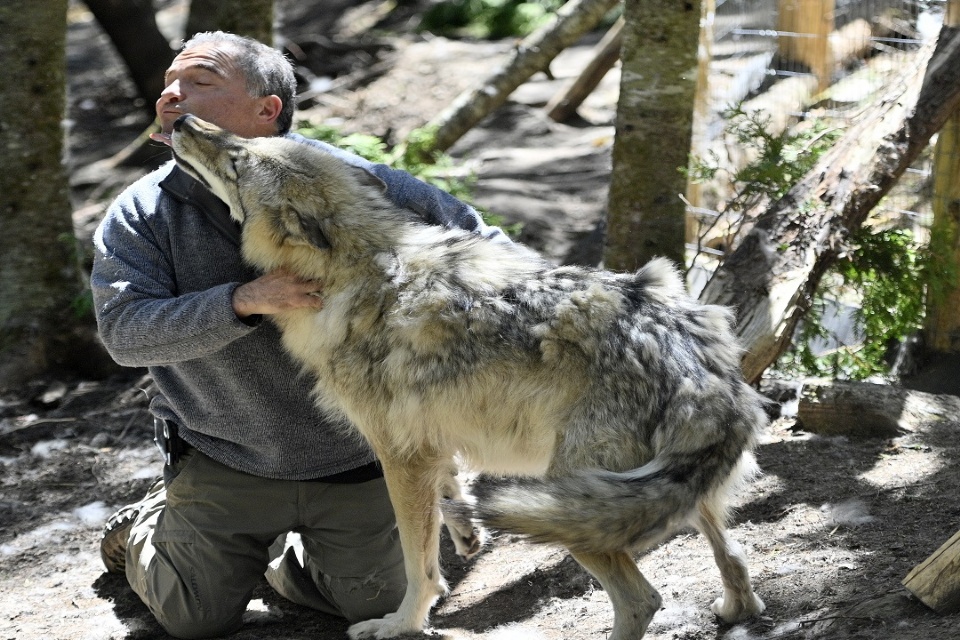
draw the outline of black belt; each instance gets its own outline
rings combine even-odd
[[[357,484],[383,477],[383,471],[379,462],[375,461],[365,465],[339,473],[309,480],[311,482],[319,482],[335,484]]]
[[[177,463],[182,455],[188,451],[191,447],[179,437],[178,426],[175,422],[154,417],[155,441],[163,456],[166,465],[171,466]],[[319,482],[335,484],[358,484],[383,477],[382,468],[378,460],[365,465],[334,474],[306,480],[310,482]]]

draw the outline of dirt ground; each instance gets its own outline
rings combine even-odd
[[[645,637],[656,640],[853,639],[944,640],[960,637],[960,615],[938,616],[914,598],[900,585],[906,574],[957,531],[960,513],[960,415],[929,416],[896,438],[819,437],[802,429],[793,416],[793,402],[783,400],[784,416],[773,420],[757,452],[763,475],[738,498],[732,533],[746,548],[756,589],[768,606],[764,615],[735,626],[719,623],[708,606],[720,593],[719,577],[706,543],[694,532],[684,531],[637,560],[642,570],[663,597],[663,605]],[[120,577],[104,574],[98,555],[99,532],[106,517],[116,508],[140,497],[161,472],[160,456],[153,445],[143,371],[128,371],[104,380],[39,380],[0,399],[0,640],[159,640],[168,638]],[[546,121],[536,108],[577,68],[590,49],[587,42],[553,64],[555,79],[540,76],[517,92],[508,106],[458,143],[453,152],[477,176],[476,201],[512,222],[524,222],[523,240],[557,261],[596,261],[595,229],[602,218],[616,95],[615,71],[581,110],[582,120],[566,126]],[[457,559],[448,540],[443,540],[443,564],[452,592],[434,609],[430,633],[414,637],[555,640],[593,640],[608,637],[612,623],[611,607],[601,587],[561,550],[536,546],[493,532],[483,551],[468,564]],[[345,127],[394,137],[430,118],[509,50],[511,43],[460,43],[434,38],[395,40],[378,55],[386,70],[352,91],[338,93],[309,105],[304,115],[314,119],[343,118]],[[78,171],[116,152],[148,124],[103,36],[79,10],[71,23],[71,158]],[[345,622],[283,601],[263,582],[256,591],[238,640],[344,639]],[[78,232],[87,234],[116,187],[132,175],[114,171],[107,180],[75,182]],[[166,16],[175,21],[179,2],[166,2]]]

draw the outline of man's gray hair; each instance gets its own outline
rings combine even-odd
[[[184,43],[180,51],[185,51],[201,44],[227,45],[236,51],[235,62],[245,77],[247,89],[250,94],[257,97],[276,95],[282,100],[282,109],[276,121],[278,134],[286,134],[292,127],[297,84],[291,63],[281,52],[252,38],[220,31],[198,33]]]

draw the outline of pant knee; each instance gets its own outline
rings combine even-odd
[[[366,578],[328,578],[328,586],[343,616],[351,623],[382,617],[398,609],[405,593],[405,582],[385,581],[380,575]]]
[[[226,636],[238,630],[242,623],[242,612],[232,616],[220,618],[207,614],[192,615],[188,614],[171,615],[163,614],[157,616],[157,620],[167,633],[171,636],[185,640],[196,640]]]

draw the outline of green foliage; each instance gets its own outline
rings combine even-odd
[[[928,259],[925,265],[923,276],[928,285],[928,298],[933,304],[940,306],[944,304],[950,292],[957,287],[960,282],[960,274],[954,258],[958,230],[956,222],[949,216],[936,217],[930,232]]]
[[[85,288],[76,295],[70,302],[70,309],[74,318],[81,320],[90,319],[94,317],[94,306],[92,292],[89,288]]]
[[[81,322],[87,322],[94,321],[94,304],[89,282],[77,280],[78,290],[69,301],[68,306],[72,319]],[[59,234],[56,241],[63,245],[79,269],[81,264],[87,263],[87,257],[83,254],[83,250],[75,234],[72,232]]]
[[[773,134],[768,131],[769,118],[758,112],[746,112],[739,105],[727,108],[721,115],[728,122],[725,129],[739,145],[753,154],[754,159],[728,177],[735,186],[735,196],[727,203],[726,210],[748,213],[759,203],[779,199],[818,161],[822,154],[834,144],[841,132],[819,120],[812,120],[796,130]],[[683,170],[693,183],[715,180],[722,170],[717,157],[708,159],[692,158],[690,169]]]
[[[520,225],[504,225],[502,218],[486,211],[471,202],[474,177],[458,172],[453,160],[446,154],[425,151],[433,148],[433,133],[426,129],[419,129],[410,134],[407,145],[392,149],[378,136],[356,133],[344,135],[335,126],[301,123],[297,127],[297,132],[308,138],[323,141],[360,156],[372,162],[383,164],[405,171],[471,205],[476,209],[487,224],[499,227],[512,238],[519,233]]]
[[[908,229],[889,228],[876,231],[863,227],[851,240],[851,249],[836,262],[823,279],[812,306],[801,327],[794,347],[782,357],[777,367],[781,371],[796,374],[861,379],[889,373],[888,353],[891,346],[903,341],[922,327],[925,295],[930,279],[930,249],[923,247]],[[822,323],[824,310],[831,301],[846,300],[856,302],[860,302],[854,314],[855,329],[863,338],[861,343],[840,346],[818,356],[810,346],[818,338],[827,340],[831,338]]]
[[[444,0],[436,4],[423,14],[419,29],[440,35],[456,37],[471,37],[481,39],[496,39],[508,37],[523,37],[533,32],[547,22],[566,0]]]

